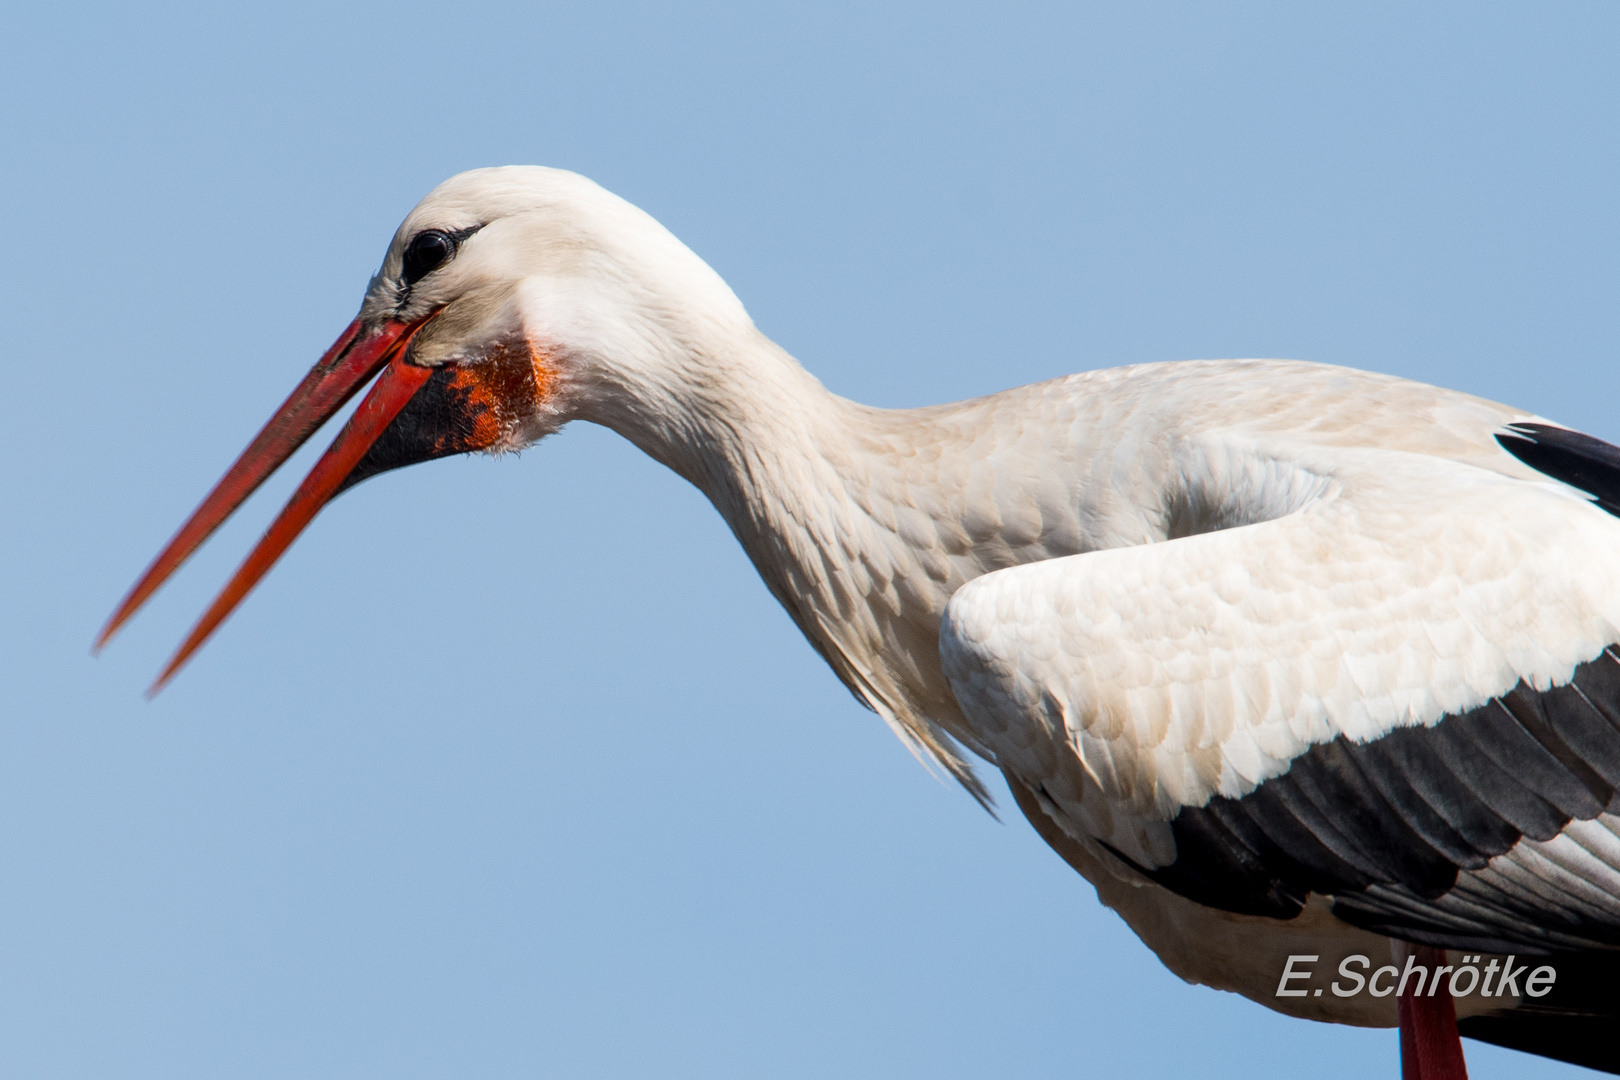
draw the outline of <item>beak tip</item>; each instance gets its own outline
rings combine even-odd
[[[144,694],[144,698],[149,702],[153,701],[172,679],[177,672],[184,660],[179,661],[171,661],[147,689]]]
[[[118,632],[131,614],[131,603],[127,597],[107,620],[97,634],[91,648],[91,656],[98,656],[101,652]]]

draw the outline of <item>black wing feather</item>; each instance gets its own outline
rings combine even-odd
[[[1287,771],[1240,798],[1215,797],[1203,806],[1183,808],[1171,824],[1178,855],[1172,864],[1143,871],[1167,887],[1205,905],[1246,914],[1291,918],[1311,891],[1333,897],[1337,915],[1367,929],[1426,944],[1507,952],[1539,952],[1620,947],[1620,895],[1608,910],[1549,881],[1532,888],[1487,865],[1523,840],[1551,840],[1573,821],[1597,818],[1613,801],[1620,763],[1620,660],[1608,652],[1577,668],[1570,684],[1540,692],[1522,683],[1506,695],[1427,727],[1400,728],[1367,744],[1341,738],[1311,748],[1294,760]]]
[[[1494,437],[1501,446],[1532,468],[1592,495],[1599,506],[1610,513],[1620,517],[1620,448],[1588,435],[1556,426],[1533,423],[1515,423]]]

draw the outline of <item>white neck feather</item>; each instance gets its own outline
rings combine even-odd
[[[656,362],[616,366],[611,386],[589,394],[578,416],[617,431],[701,489],[725,518],[774,595],[854,694],[885,718],[915,751],[939,763],[983,799],[983,790],[953,738],[978,752],[937,661],[937,633],[945,603],[958,586],[984,569],[970,542],[942,545],[943,524],[929,511],[958,502],[946,488],[958,470],[919,467],[896,447],[926,445],[931,410],[896,412],[868,408],[834,395],[753,326],[711,326],[698,342],[688,334],[664,336],[670,351]]]

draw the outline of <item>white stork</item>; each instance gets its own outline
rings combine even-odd
[[[1175,973],[1298,1017],[1359,1025],[1401,1025],[1406,1076],[1463,1076],[1458,1034],[1620,1073],[1612,976],[1620,921],[1620,449],[1505,406],[1393,377],[1291,361],[1162,363],[1086,373],[957,404],[888,412],[837,398],[759,331],[723,280],[652,218],[576,174],[520,166],[463,173],[432,191],[399,227],[356,317],[112,615],[98,648],[266,477],[374,376],[358,411],[159,678],[169,680],[333,495],[379,472],[449,454],[518,451],[575,419],[607,425],[699,487],[724,516],[770,589],[843,682],[905,740],[985,801],[970,754],[1000,769],[1028,820]]]

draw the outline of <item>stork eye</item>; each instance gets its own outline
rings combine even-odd
[[[411,285],[449,260],[455,253],[456,239],[450,234],[440,230],[428,230],[414,236],[404,252],[402,278],[405,285]]]

